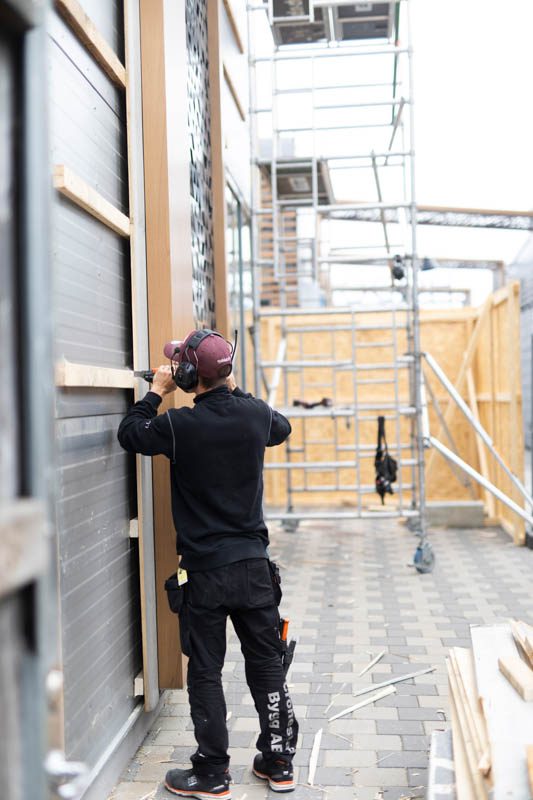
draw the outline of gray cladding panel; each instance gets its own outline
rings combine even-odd
[[[65,679],[65,713],[68,757],[85,759],[92,765],[134,707],[133,679],[141,667],[138,560],[137,542],[128,537],[135,475],[133,457],[122,451],[115,435],[122,413],[101,416],[61,419],[56,424],[58,451],[58,502],[57,513],[60,541],[60,578],[62,602],[62,632]]]
[[[114,205],[126,213],[128,209],[125,113],[125,103],[124,92],[112,84],[62,20],[54,15],[50,28],[51,41],[50,50],[50,74],[52,145],[52,164],[65,164]]]
[[[116,437],[118,425],[132,399],[128,390],[69,389],[59,389],[56,398],[57,480],[57,507],[62,651],[65,680],[65,735],[67,756],[94,766],[138,702],[133,696],[133,682],[142,665],[140,618],[138,541],[129,539],[129,520],[136,515],[134,457],[122,451]],[[53,210],[53,254],[56,357],[97,366],[132,367],[132,333],[129,243],[56,192]],[[116,207],[128,214],[124,92],[114,85],[61,19],[54,12],[48,16],[52,163],[66,165]],[[81,0],[84,9],[119,56],[123,58],[121,3],[116,0]]]
[[[12,497],[17,491],[18,457],[17,436],[18,421],[13,413],[13,393],[16,353],[15,331],[16,311],[14,276],[16,272],[15,223],[15,196],[14,189],[17,176],[14,169],[15,113],[15,94],[14,65],[10,48],[0,39],[0,244],[0,372],[2,379],[0,390],[0,415],[2,420],[10,419],[10,424],[2,427],[0,450],[0,498]]]
[[[133,402],[133,395],[130,390],[65,387],[56,393],[55,401],[56,405],[55,418],[60,419],[72,417],[91,416],[113,414],[124,415],[129,407]]]
[[[124,63],[124,39],[123,32],[124,28],[123,9],[122,3],[115,0],[81,0],[81,5],[104,38],[118,56],[122,63]]]
[[[131,320],[131,304],[128,259],[129,245],[120,237],[66,199],[58,195],[55,204],[54,260],[56,295],[56,356],[72,361],[104,366],[129,367],[132,363]]]

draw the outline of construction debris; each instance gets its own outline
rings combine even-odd
[[[529,701],[533,700],[533,671],[519,655],[503,658],[499,658],[498,663],[500,671],[525,701]]]
[[[533,757],[526,748],[533,743],[533,707],[524,700],[517,685],[517,674],[521,688],[527,686],[533,670],[518,656],[516,641],[527,655],[529,633],[522,623],[471,627],[473,649],[451,648],[447,662],[450,692],[456,789],[457,800],[524,800],[530,796],[528,785],[528,759]],[[430,758],[428,798],[438,798],[437,787],[433,786],[435,772]],[[511,683],[507,675],[514,677]]]
[[[435,671],[436,667],[430,667],[418,671],[395,677],[377,684],[367,686],[353,692],[354,697],[360,696],[371,691],[392,685],[401,682]]]
[[[510,620],[510,623],[513,637],[519,649],[525,657],[531,668],[533,668],[533,627],[517,620]]]
[[[317,731],[315,735],[312,749],[310,758],[309,767],[308,784],[312,786],[314,785],[315,774],[318,763],[319,752],[323,730],[322,728]]]
[[[352,712],[394,693],[397,690],[392,686],[388,686],[381,691],[350,707],[329,718],[329,722],[333,721]],[[371,690],[376,687],[370,687]]]
[[[362,669],[358,675],[360,677],[370,670],[375,664],[377,664],[386,653],[385,650],[381,652],[373,659]]]

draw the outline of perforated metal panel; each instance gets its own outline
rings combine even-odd
[[[195,321],[198,327],[216,327],[213,244],[212,207],[212,182],[209,92],[207,22],[207,0],[186,0],[186,11],[188,82],[187,86],[188,106],[187,113],[190,147],[190,177],[192,252],[193,308]]]

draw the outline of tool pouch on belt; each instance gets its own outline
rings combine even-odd
[[[179,614],[183,608],[185,589],[185,585],[180,585],[178,581],[177,573],[175,573],[165,580],[165,589],[167,596],[170,609],[173,613]]]
[[[274,591],[274,595],[276,606],[280,604],[282,598],[281,581],[280,572],[277,564],[269,559],[268,563],[271,575]]]
[[[176,572],[165,581],[164,587],[166,592],[170,610],[178,615],[179,619],[180,637],[181,648],[184,655],[189,655],[189,629],[188,622],[187,605],[185,596],[187,584],[185,583],[180,585]]]

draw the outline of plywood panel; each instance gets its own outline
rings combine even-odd
[[[513,284],[494,294],[471,360],[480,419],[504,459],[520,478],[523,468],[523,440],[519,366],[518,285]],[[432,354],[452,382],[464,371],[464,359],[481,310],[469,308],[447,311],[426,311],[421,314],[421,347]],[[340,372],[328,367],[314,367],[292,372],[280,382],[276,403],[278,407],[291,406],[294,400],[317,401],[328,396],[338,405],[353,403],[354,396],[352,371]],[[325,418],[294,420],[291,444],[293,461],[336,460],[334,441],[343,447],[355,443],[353,420]],[[289,333],[286,360],[351,360],[353,356],[352,333],[348,330],[332,332]],[[334,471],[308,472],[306,481],[303,469],[293,469],[291,477],[297,503],[309,506],[357,506],[357,497],[354,491],[339,491]],[[368,326],[390,324],[390,311],[379,314],[357,313],[355,338],[358,365],[370,365],[393,361],[390,331],[369,330]],[[464,500],[486,497],[473,481],[469,486],[459,473],[454,473],[445,460],[436,455],[427,483],[428,500]],[[358,373],[363,380],[373,378],[374,384],[357,383],[357,398],[360,403],[390,404],[395,402],[394,387],[390,382],[393,372],[391,368]],[[478,454],[474,432],[460,411],[449,415],[449,427],[459,455],[474,466],[478,466]],[[363,505],[375,505],[373,452],[369,451],[358,472],[352,467],[340,471],[340,485],[360,483],[370,488],[363,498]],[[286,502],[286,470],[267,471],[265,477],[266,503],[282,507]],[[274,360],[281,335],[280,319],[268,317],[262,320],[261,334],[264,360]],[[386,422],[389,445],[393,454],[397,442],[408,444],[410,431],[409,419],[403,417],[398,424],[393,420]],[[359,442],[371,448],[375,446],[378,409],[360,413],[370,418],[359,423]],[[523,535],[523,522],[512,512],[497,501],[496,516],[518,542]],[[497,485],[520,503],[519,493],[489,455],[488,474]],[[450,406],[450,398],[436,377],[428,372],[428,380],[444,414]],[[325,325],[324,316],[290,317],[288,327]],[[399,373],[398,397],[401,405],[409,403],[408,375],[405,370]],[[286,462],[285,448],[275,448],[267,453],[267,462]],[[350,325],[350,315],[328,315],[327,326]],[[440,426],[437,414],[429,404],[430,430],[436,434]],[[399,356],[407,350],[406,331],[399,331],[397,345]],[[400,474],[404,486],[412,481],[412,468],[404,464]],[[327,486],[329,491],[301,492],[306,487]],[[339,458],[353,459],[355,454],[344,451]],[[271,380],[275,368],[265,369],[267,380]],[[462,394],[468,403],[467,385],[464,380]],[[390,505],[398,499],[387,496],[386,503]],[[404,321],[398,313],[398,325]],[[410,498],[406,489],[404,499]]]

